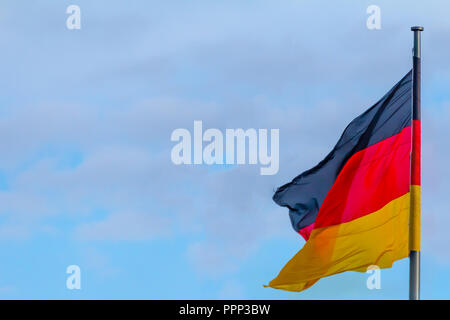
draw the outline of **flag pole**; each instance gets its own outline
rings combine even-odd
[[[422,26],[415,26],[410,28],[414,35],[413,60],[413,97],[412,104],[413,114],[412,135],[413,137],[411,163],[411,183],[410,240],[410,272],[409,295],[410,300],[420,300],[420,141],[421,137],[420,130],[421,104],[421,33],[424,29]]]

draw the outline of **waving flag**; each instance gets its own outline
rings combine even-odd
[[[373,106],[349,124],[334,148],[317,166],[304,172],[288,183],[278,188],[273,198],[276,203],[289,209],[289,215],[294,229],[304,237],[306,242],[303,248],[289,261],[276,278],[269,283],[270,287],[292,291],[301,291],[309,287],[323,277],[350,270],[365,272],[368,266],[375,265],[381,268],[391,267],[394,261],[408,257],[410,250],[419,250],[409,243],[409,222],[411,196],[416,197],[419,193],[420,183],[419,166],[416,174],[411,175],[411,161],[413,131],[417,132],[415,136],[420,137],[420,119],[413,119],[412,104],[412,72],[410,71],[382,98]],[[412,156],[419,159],[419,153]],[[419,146],[413,150],[421,151]]]

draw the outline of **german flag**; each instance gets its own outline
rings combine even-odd
[[[276,203],[289,209],[289,215],[295,231],[302,235],[306,241],[305,245],[285,266],[276,278],[269,283],[270,287],[291,291],[301,291],[308,288],[323,277],[351,270],[365,273],[369,266],[376,265],[381,268],[390,268],[395,261],[409,256],[409,250],[419,250],[420,239],[410,239],[409,234],[411,196],[419,198],[420,178],[420,122],[418,118],[413,120],[412,103],[412,72],[410,71],[382,98],[378,102],[349,124],[334,148],[317,166],[304,172],[288,183],[278,188],[273,198]],[[411,171],[411,157],[416,159],[416,164]],[[410,223],[419,223],[418,219]],[[413,148],[413,134],[415,147]]]

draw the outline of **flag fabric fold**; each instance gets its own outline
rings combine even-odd
[[[391,267],[394,261],[407,257],[409,253],[409,224],[410,196],[419,193],[420,183],[415,182],[411,187],[411,155],[413,135],[412,102],[412,72],[410,71],[384,96],[373,106],[350,123],[333,149],[317,166],[299,175],[290,182],[278,188],[273,198],[276,203],[289,209],[289,214],[294,230],[303,236],[306,242],[303,248],[289,261],[276,278],[269,283],[270,287],[292,291],[301,291],[309,287],[323,277],[350,270],[364,272],[373,264],[381,268]]]

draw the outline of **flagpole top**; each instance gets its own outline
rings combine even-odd
[[[412,29],[410,30],[414,32],[414,41],[413,52],[413,56],[420,59],[421,53],[421,31],[423,31],[425,29],[421,26],[414,26],[410,28]]]
[[[411,26],[411,31],[422,31],[425,29],[421,26],[413,26],[412,28]]]

